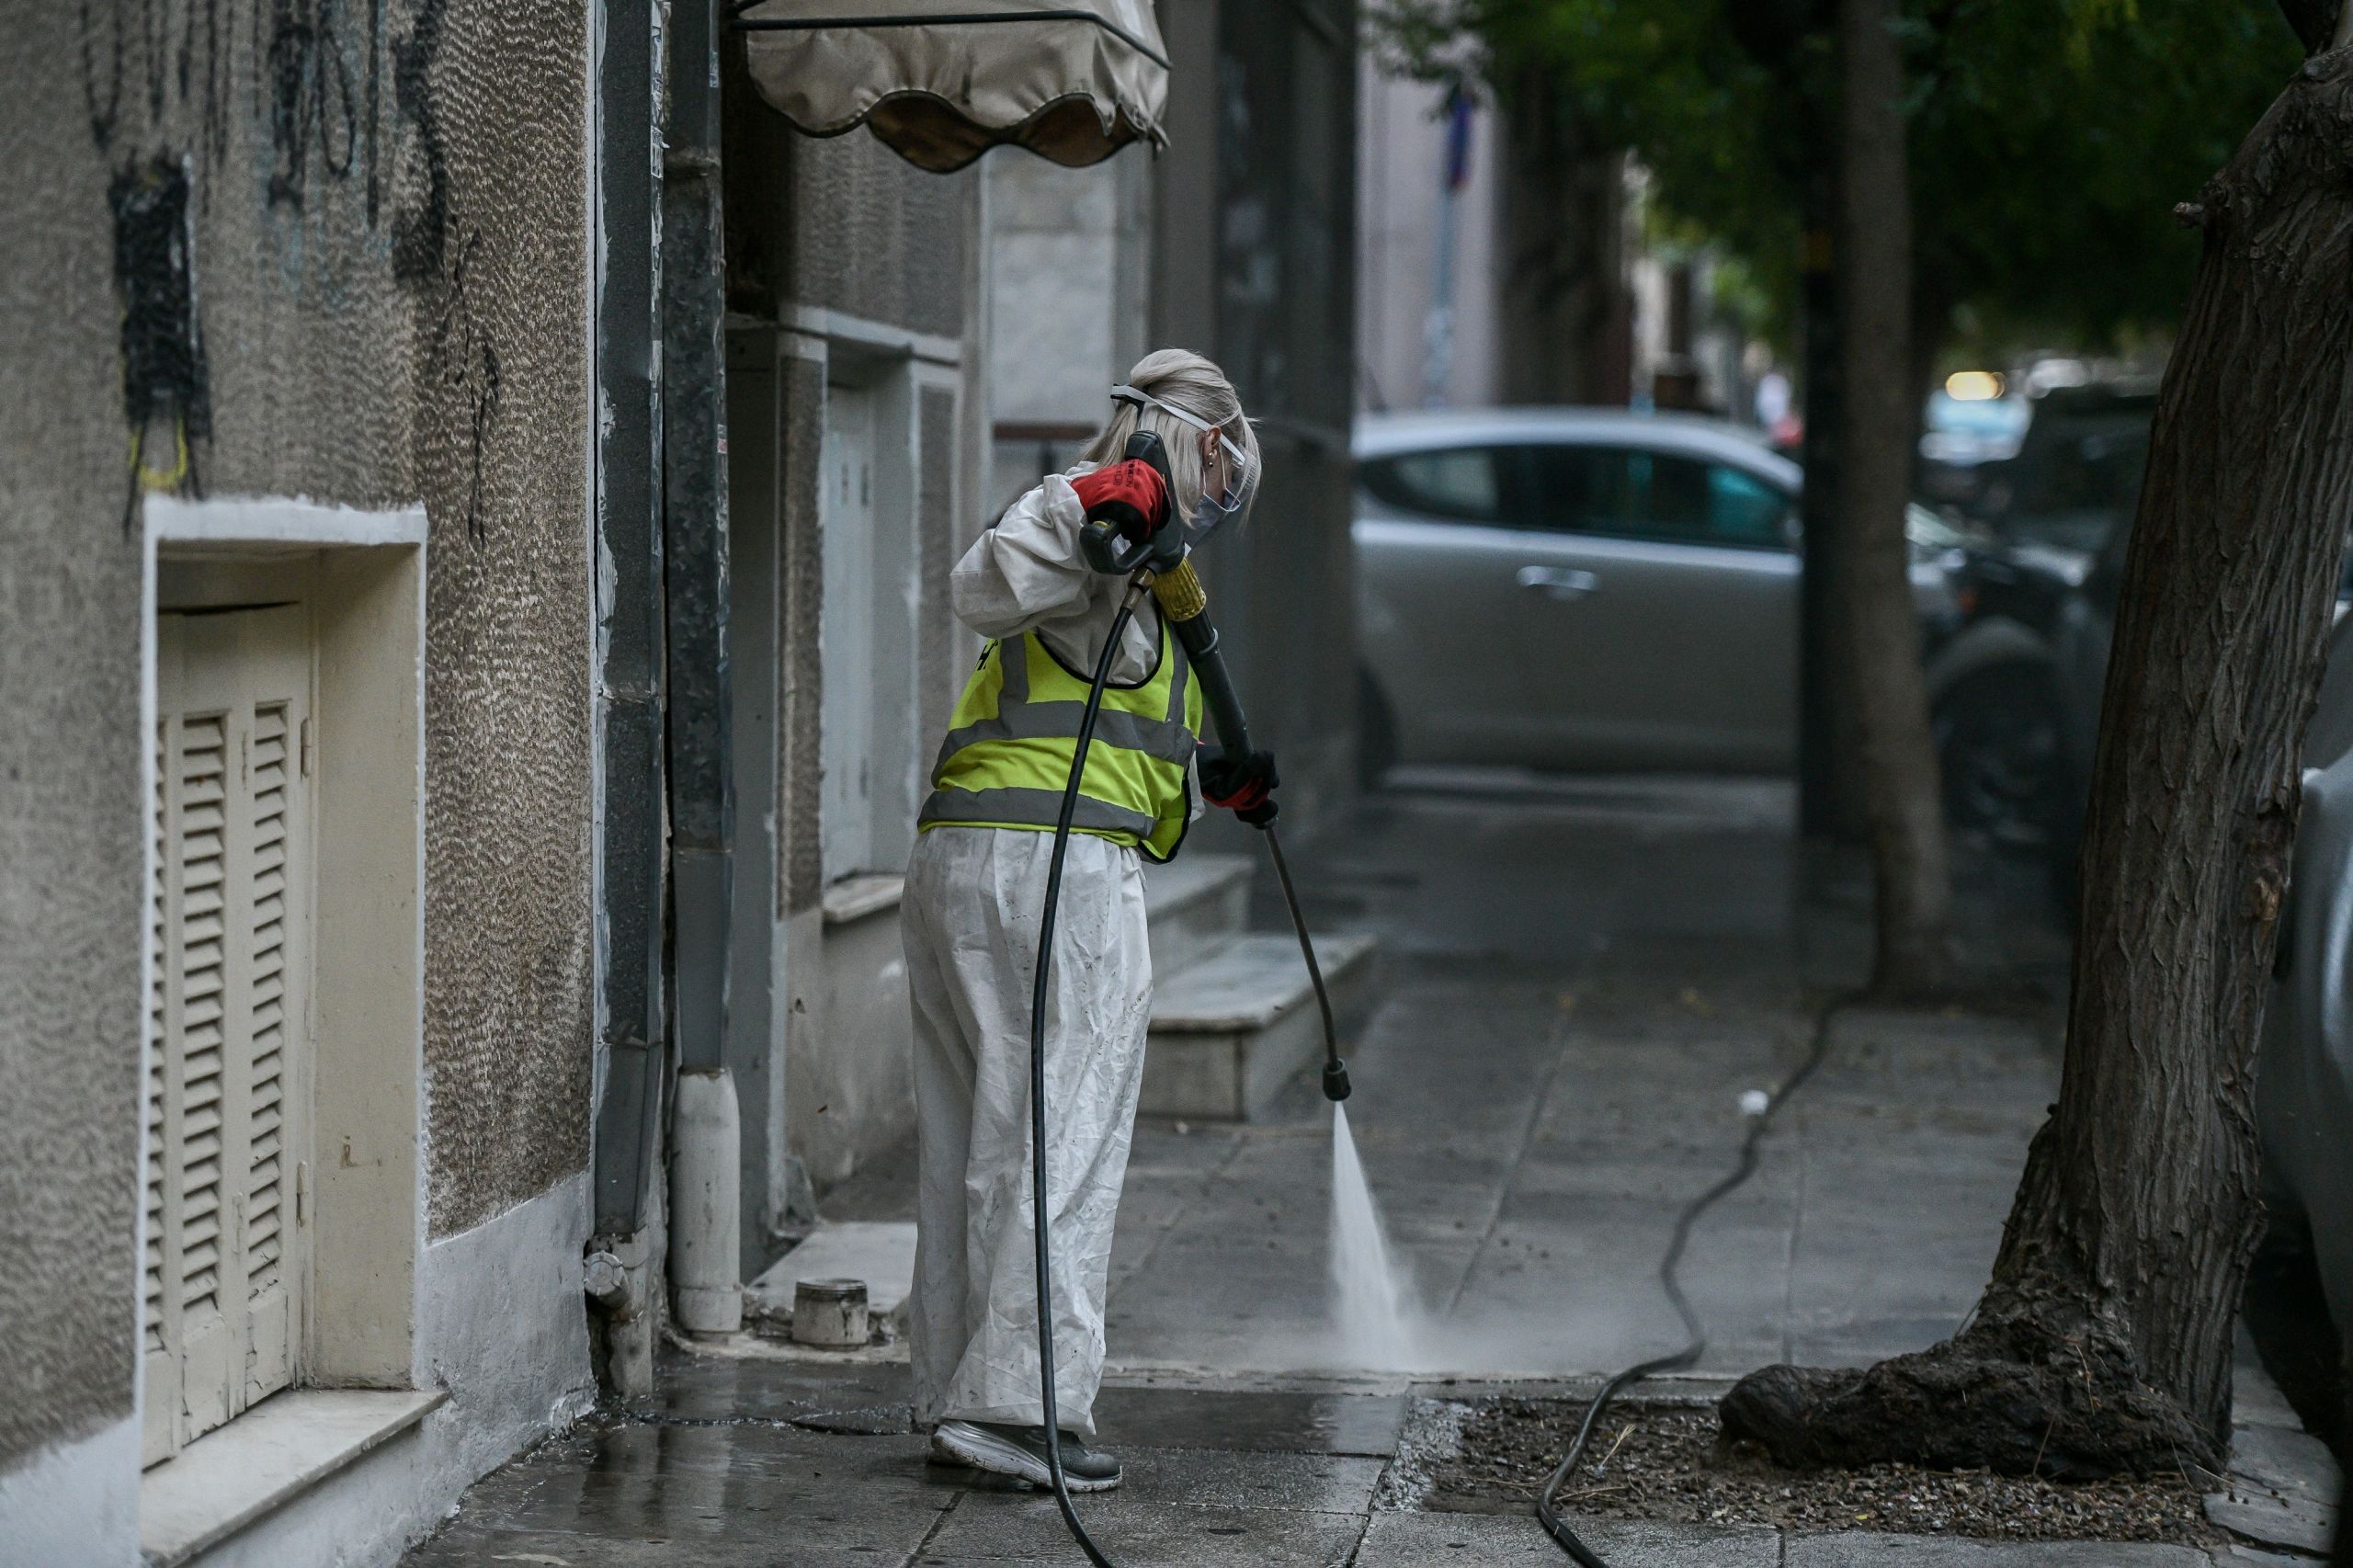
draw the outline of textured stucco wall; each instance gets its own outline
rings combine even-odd
[[[49,6],[14,17],[0,85],[8,109],[0,116],[0,1076],[8,1107],[0,1145],[0,1224],[12,1260],[0,1273],[0,1462],[13,1462],[44,1445],[87,1437],[132,1411],[141,889],[139,544],[123,531],[125,439],[105,161],[92,148],[74,9]]]
[[[953,339],[962,335],[967,301],[966,272],[973,258],[972,218],[980,176],[976,168],[941,176],[914,168],[863,130],[824,139],[801,137],[758,97],[732,45],[722,71],[723,152],[726,165],[730,306],[767,318],[786,303],[807,304]]]
[[[867,133],[799,143],[793,164],[792,205],[796,216],[787,266],[790,299],[952,339],[963,332],[964,270],[972,262],[970,210],[979,176],[973,169],[942,176],[915,169]]]
[[[590,438],[586,10],[561,0],[457,0],[432,81],[448,155],[449,220],[438,280],[426,286],[412,372],[425,408],[413,460],[436,528],[427,594],[426,1048],[431,1233],[439,1236],[476,1225],[586,1164],[591,1056],[590,588],[586,518]]]
[[[10,1106],[0,1171],[10,1267],[0,1272],[0,1463],[115,1419],[132,1407],[141,994],[140,560],[133,441],[153,487],[188,494],[286,494],[372,507],[425,499],[429,512],[427,1051],[434,1231],[462,1229],[585,1165],[589,1006],[585,19],[560,0],[398,0],[378,13],[296,0],[127,1],[122,5],[32,7],[15,17],[0,85],[0,1053]]]
[[[825,366],[816,358],[795,353],[784,358],[778,410],[781,427],[779,496],[780,626],[778,643],[783,697],[777,733],[777,913],[781,918],[814,909],[823,892],[818,807],[821,784],[820,615],[823,582],[823,539],[819,515],[819,464]]]
[[[916,584],[918,597],[920,733],[925,739],[944,733],[966,673],[961,653],[965,642],[948,605],[948,581],[952,565],[969,545],[972,529],[966,526],[955,500],[958,426],[955,392],[945,387],[926,387],[918,392],[917,414],[921,465],[916,534],[920,555]]]

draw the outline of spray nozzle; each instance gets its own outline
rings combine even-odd
[[[1327,1099],[1336,1103],[1347,1100],[1351,1095],[1350,1079],[1344,1061],[1334,1059],[1324,1066],[1322,1076],[1323,1091]]]

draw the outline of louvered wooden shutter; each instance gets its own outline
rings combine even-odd
[[[148,1085],[144,1325],[147,1460],[152,1463],[292,1381],[298,1358],[301,1260],[297,1195],[310,1051],[302,998],[307,969],[307,794],[299,740],[308,715],[309,662],[302,610],[288,608],[159,617],[155,881],[150,912],[154,1044]]]

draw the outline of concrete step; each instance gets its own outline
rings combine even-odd
[[[1186,854],[1165,866],[1147,866],[1145,875],[1151,951],[1154,976],[1164,982],[1194,966],[1245,929],[1252,859],[1245,854]]]
[[[1259,1115],[1292,1076],[1322,1059],[1322,1036],[1312,987],[1293,934],[1249,934],[1231,940],[1180,972],[1157,982],[1141,1107],[1143,1113],[1210,1119],[1248,1120]],[[1318,935],[1314,942],[1337,1017],[1343,1049],[1372,1002],[1375,940],[1370,934]]]

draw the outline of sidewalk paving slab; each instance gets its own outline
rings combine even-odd
[[[1116,1562],[1162,1568],[1325,1568],[1344,1562],[1365,1528],[1362,1515],[1207,1507],[1123,1499],[1123,1491],[1074,1499],[1091,1537]],[[914,1560],[915,1568],[956,1568],[1004,1562],[1076,1562],[1077,1554],[1053,1500],[1047,1495],[974,1494],[965,1495]]]
[[[908,1560],[920,1543],[920,1530],[904,1551],[878,1551],[869,1548],[798,1544],[804,1537],[790,1521],[782,1521],[765,1538],[693,1543],[615,1538],[569,1532],[478,1528],[466,1525],[444,1531],[402,1560],[402,1568],[892,1568]]]
[[[1082,1503],[1088,1518],[1098,1509],[1178,1506],[1233,1511],[1267,1510],[1290,1512],[1361,1514],[1367,1512],[1385,1461],[1380,1459],[1285,1452],[1242,1452],[1142,1448],[1123,1444],[1119,1450],[1126,1475],[1116,1493],[1086,1495]],[[995,1488],[994,1478],[937,1466],[934,1477],[956,1480],[980,1492]]]
[[[1786,1568],[2211,1568],[2211,1555],[2203,1549],[2153,1542],[2038,1541],[2010,1542],[1926,1536],[1843,1532],[1833,1535],[1791,1535],[1787,1542]]]
[[[2211,1522],[2239,1537],[2268,1546],[2290,1548],[2317,1554],[2329,1551],[2336,1532],[2336,1507],[2311,1498],[2275,1494],[2234,1483],[2228,1490],[2209,1494],[2204,1500],[2204,1513]]]
[[[1386,1459],[1395,1453],[1409,1404],[1408,1395],[1233,1392],[1110,1384],[1100,1391],[1095,1405],[1098,1426],[1107,1433],[1119,1432],[1122,1445],[1243,1452],[1289,1451]]]
[[[2232,1471],[2260,1486],[2273,1489],[2285,1495],[2305,1497],[2334,1506],[2339,1496],[2344,1478],[2325,1442],[2302,1430],[2246,1422],[2244,1414],[2234,1432],[2230,1462]]]
[[[957,1496],[954,1489],[926,1483],[922,1437],[840,1439],[762,1425],[633,1425],[583,1429],[492,1475],[467,1494],[457,1520],[406,1561],[415,1568],[450,1568],[497,1562],[566,1563],[582,1568],[632,1568],[640,1562],[694,1563],[699,1568],[771,1568],[781,1560],[810,1568],[906,1561]]]
[[[629,1415],[644,1420],[721,1421],[763,1420],[782,1423],[814,1412],[909,1403],[913,1396],[912,1372],[904,1360],[874,1362],[739,1356],[665,1355],[653,1396],[631,1405]]]
[[[1500,1515],[1387,1513],[1375,1515],[1355,1562],[1355,1568],[1559,1568],[1570,1560],[1531,1515]],[[1781,1557],[1779,1533],[1768,1529],[1738,1529],[1633,1521],[1596,1521],[1579,1528],[1580,1536],[1618,1568],[1777,1568]]]

